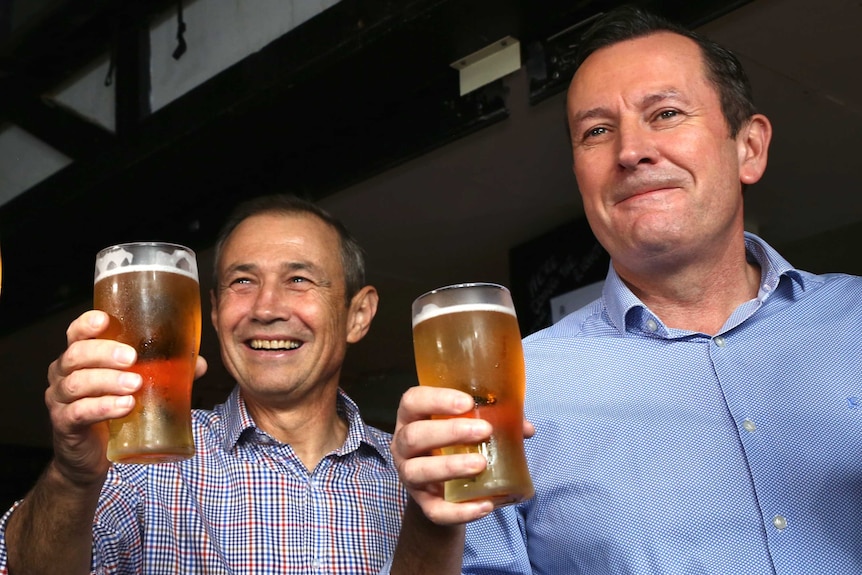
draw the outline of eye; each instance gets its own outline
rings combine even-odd
[[[246,277],[238,277],[231,279],[228,283],[228,285],[232,286],[239,285],[247,285],[251,283],[250,279]]]
[[[655,117],[660,120],[671,119],[676,117],[681,113],[675,109],[666,109],[658,112]]]
[[[583,130],[579,143],[586,145],[596,144],[602,142],[608,138],[612,130],[606,125],[596,125]]]
[[[305,276],[297,275],[288,277],[286,283],[288,288],[295,291],[303,291],[312,288],[315,284],[311,279]]]
[[[247,276],[235,276],[226,278],[221,289],[230,290],[235,293],[244,293],[249,291],[253,287],[254,283],[253,279]]]

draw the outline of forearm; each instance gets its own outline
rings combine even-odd
[[[411,498],[405,509],[404,518],[390,573],[392,575],[456,575],[461,573],[465,535],[465,525],[440,526],[430,521],[419,506]]]
[[[31,491],[9,519],[6,531],[6,540],[10,575],[56,575],[90,574],[93,520],[101,488],[100,484],[82,486],[69,481],[59,473],[52,462]]]

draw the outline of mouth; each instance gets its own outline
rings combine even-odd
[[[277,340],[253,339],[248,342],[248,345],[255,350],[284,351],[295,350],[302,346],[302,341],[280,339]]]
[[[649,195],[655,193],[660,193],[681,188],[683,184],[676,179],[670,178],[659,178],[657,179],[641,180],[639,181],[635,180],[628,183],[620,192],[618,202],[619,203]]]

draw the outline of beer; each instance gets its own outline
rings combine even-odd
[[[493,433],[489,440],[477,445],[462,445],[445,447],[439,452],[446,454],[478,452],[484,455],[488,463],[486,470],[477,476],[447,481],[444,487],[446,500],[456,502],[490,498],[497,507],[518,502],[533,496],[533,488],[527,467],[523,447],[523,408],[525,381],[523,351],[516,317],[512,306],[495,303],[469,303],[449,305],[423,304],[417,301],[413,326],[414,351],[418,378],[421,385],[454,388],[470,394],[474,399],[474,410],[467,415],[489,421],[493,427]],[[492,291],[491,299],[502,297],[509,301],[508,291],[498,285],[479,284]]]
[[[194,453],[191,425],[191,389],[201,333],[201,313],[200,294],[196,267],[155,264],[131,264],[97,272],[94,288],[94,307],[109,313],[110,321],[105,337],[131,345],[137,352],[137,361],[129,370],[142,375],[142,386],[135,395],[135,407],[127,417],[109,422],[108,460],[122,463],[150,463],[176,461],[191,457]]]

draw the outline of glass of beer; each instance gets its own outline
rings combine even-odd
[[[487,461],[487,467],[480,475],[447,481],[444,486],[444,498],[451,503],[489,498],[497,506],[513,504],[532,497],[534,490],[524,454],[523,417],[525,386],[525,368],[521,338],[513,303],[509,292],[504,286],[488,283],[466,283],[438,288],[419,297],[413,302],[413,338],[416,367],[420,385],[453,388],[470,394],[474,400],[474,409],[467,415],[489,421],[494,429],[488,441],[475,445],[450,446],[440,450],[441,454],[482,453]]]
[[[96,257],[94,285],[94,307],[109,314],[111,321],[104,337],[128,344],[137,350],[137,362],[129,369],[143,376],[142,386],[135,395],[135,407],[127,417],[109,421],[110,435],[107,450],[108,460],[120,463],[155,463],[179,461],[194,456],[194,446],[191,427],[191,391],[201,334],[201,301],[195,252],[186,247],[170,243],[141,242],[116,245],[101,250]]]

